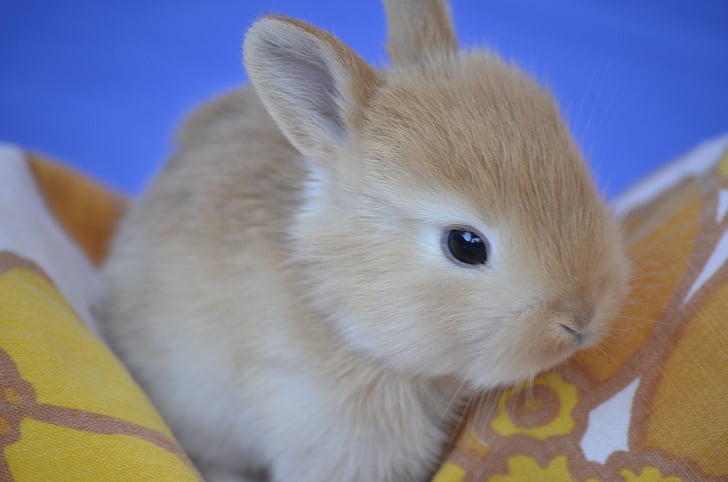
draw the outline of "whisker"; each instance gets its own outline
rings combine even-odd
[[[633,274],[640,274],[646,269],[663,263],[667,263],[686,259],[699,258],[708,258],[711,253],[693,253],[665,258],[661,258],[654,261],[645,265],[641,265],[633,270]]]
[[[660,320],[654,319],[637,317],[625,315],[620,315],[616,318],[619,319],[625,319],[633,321],[645,322],[650,323],[656,323]]]
[[[660,238],[657,242],[649,244],[650,245],[641,246],[638,252],[632,254],[631,259],[635,261],[651,256],[673,250],[681,246],[699,244],[706,241],[713,241],[718,238],[718,235],[712,234],[707,234],[696,238],[692,238],[678,242],[669,242],[668,244],[664,238]],[[676,230],[674,232],[681,232],[682,229]],[[670,239],[669,235],[666,239]]]

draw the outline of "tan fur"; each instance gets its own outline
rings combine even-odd
[[[388,19],[388,36],[387,49],[389,57],[394,65],[398,67],[404,66],[415,67],[424,63],[433,58],[456,55],[458,47],[449,11],[446,4],[440,0],[385,0],[384,3]]]
[[[410,17],[430,26],[425,39],[389,32],[394,68],[377,72],[334,37],[302,22],[282,17],[266,17],[251,28],[244,47],[246,67],[254,85],[229,94],[200,109],[184,124],[175,156],[123,222],[105,270],[110,290],[106,328],[112,344],[151,396],[204,473],[210,480],[244,480],[244,473],[267,469],[273,481],[425,481],[436,465],[460,398],[476,391],[523,380],[566,359],[574,350],[597,342],[608,329],[626,286],[626,264],[618,230],[610,219],[553,101],[537,84],[490,53],[453,54],[452,28],[443,2],[387,2],[390,30],[406,24]],[[492,250],[487,266],[461,266],[449,259],[441,245],[443,232],[455,226],[470,226],[488,237]]]

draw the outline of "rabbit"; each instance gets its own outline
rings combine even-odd
[[[380,482],[424,481],[434,474],[464,402],[482,391],[525,381],[567,359],[574,351],[596,344],[608,332],[624,298],[629,269],[619,224],[610,214],[552,96],[519,69],[485,50],[459,51],[448,6],[441,0],[384,0],[389,26],[387,46],[391,67],[373,68],[333,35],[296,19],[272,15],[256,20],[245,36],[242,57],[251,82],[194,111],[180,131],[173,156],[120,224],[103,271],[109,291],[103,326],[110,343],[154,402],[207,480],[235,480]]]

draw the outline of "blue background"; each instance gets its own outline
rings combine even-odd
[[[383,7],[377,1],[191,0],[132,0],[111,2],[103,0],[0,0],[0,140],[15,142],[58,157],[111,186],[128,193],[139,193],[170,151],[172,135],[182,116],[201,101],[246,81],[239,54],[244,31],[254,19],[267,12],[283,13],[303,19],[334,32],[373,64],[382,65],[386,60],[384,49],[385,32]],[[497,1],[453,0],[452,5],[461,45],[489,45],[550,85],[607,194],[613,196],[644,175],[703,140],[728,130],[728,0],[554,0],[550,1],[522,0]]]

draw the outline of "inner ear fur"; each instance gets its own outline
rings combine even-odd
[[[266,108],[286,137],[301,153],[313,160],[330,155],[335,147],[345,144],[350,136],[373,88],[379,81],[377,73],[360,57],[333,35],[299,20],[278,16],[267,16],[255,23],[249,30],[244,43],[244,63],[252,83]]]

